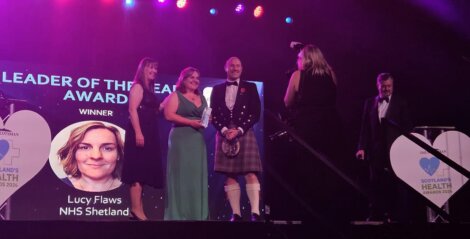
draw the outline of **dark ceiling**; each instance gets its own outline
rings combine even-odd
[[[395,74],[397,92],[409,99],[417,125],[453,125],[469,133],[470,77],[470,2],[463,0],[434,1],[412,0],[331,0],[247,1],[247,10],[257,3],[265,5],[265,15],[260,19],[254,19],[250,14],[236,15],[231,12],[236,1],[190,1],[189,7],[178,11],[174,6],[156,7],[151,0],[137,0],[134,8],[126,9],[120,1],[36,0],[0,1],[0,60],[66,67],[78,71],[92,72],[98,76],[123,80],[131,79],[138,61],[146,55],[160,60],[160,73],[177,75],[183,67],[190,65],[200,69],[204,77],[224,77],[223,64],[229,56],[238,55],[244,63],[244,79],[265,81],[266,108],[273,111],[282,110],[282,99],[288,78],[285,72],[294,67],[296,52],[289,48],[290,40],[318,44],[339,77],[338,100],[339,110],[354,139],[364,99],[376,93],[374,79],[378,73],[386,71]],[[220,10],[217,16],[208,15],[208,9],[214,5]],[[295,22],[290,25],[284,23],[285,16],[292,16]]]

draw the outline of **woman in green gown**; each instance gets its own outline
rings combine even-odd
[[[207,106],[207,102],[198,89],[200,72],[196,68],[188,67],[181,72],[176,85],[176,91],[169,95],[165,103],[164,115],[166,119],[174,124],[169,134],[167,168],[167,188],[164,218],[166,220],[206,220],[208,217],[208,191],[207,158],[206,147],[203,134],[204,127],[201,123],[201,117],[204,110]]]

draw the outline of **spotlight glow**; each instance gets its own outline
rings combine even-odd
[[[293,22],[293,21],[292,17],[287,17],[286,16],[285,21],[287,24],[292,24]]]
[[[125,5],[128,7],[133,7],[135,4],[135,0],[125,0]]]
[[[254,10],[253,14],[254,16],[254,17],[258,18],[262,16],[264,12],[264,10],[262,6],[257,6]]]
[[[245,6],[244,5],[240,3],[240,4],[237,5],[235,9],[235,12],[239,14],[243,13],[245,9]]]
[[[185,8],[187,5],[187,1],[185,0],[177,0],[176,5],[177,7],[181,9],[181,8]]]
[[[163,0],[152,0],[154,3],[155,7],[165,7],[169,5],[167,4],[171,1]]]
[[[213,8],[212,7],[209,11],[211,15],[217,15],[218,12],[217,9]]]

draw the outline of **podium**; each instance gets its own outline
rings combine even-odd
[[[4,203],[0,205],[0,221],[3,220],[8,220],[10,219],[10,215],[11,207],[10,199],[9,199]],[[3,119],[4,121],[10,117],[15,111],[15,105],[14,101],[4,98],[3,93],[0,96],[0,101],[2,106],[4,106],[9,109],[9,114]],[[2,130],[1,127],[0,130]]]
[[[2,119],[5,123],[8,118],[15,113],[15,103],[27,103],[27,101],[25,100],[16,99],[6,98],[4,94],[0,90],[0,107],[5,107],[5,112],[9,113],[3,118]],[[3,220],[9,220],[10,218],[11,206],[11,202],[9,198],[8,200],[7,199],[4,203],[0,205],[0,221]],[[0,119],[2,115],[0,113]],[[0,130],[5,130],[1,128],[0,128]]]
[[[420,134],[424,135],[430,142],[434,142],[437,136],[444,132],[451,130],[455,130],[455,126],[416,126],[418,127],[414,127],[413,131]],[[432,208],[428,207],[426,207],[426,214],[427,222],[434,223],[448,223],[448,221],[436,213]],[[450,212],[449,202],[446,202],[443,207],[443,210],[448,213]]]

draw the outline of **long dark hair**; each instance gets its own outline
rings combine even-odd
[[[156,64],[158,67],[158,62],[154,59],[148,57],[144,57],[140,62],[133,80],[133,85],[136,84],[141,84],[144,89],[145,90],[155,94],[154,85],[155,87],[155,79],[148,82],[149,83],[145,82],[144,77],[144,70],[146,66],[152,64]]]

